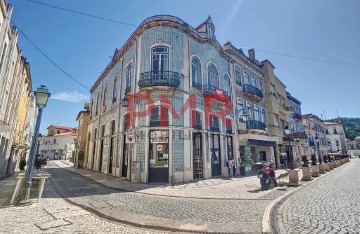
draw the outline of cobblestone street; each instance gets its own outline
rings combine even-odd
[[[277,222],[280,233],[324,233],[360,233],[360,207],[359,203],[360,195],[360,169],[360,159],[354,159],[349,163],[309,185],[297,191],[292,195],[278,208],[276,213],[278,222]]]

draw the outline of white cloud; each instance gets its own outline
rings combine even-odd
[[[80,92],[74,91],[72,92],[61,92],[53,94],[52,94],[50,98],[58,100],[66,101],[75,103],[79,103],[87,101],[89,98],[87,95],[79,93]]]

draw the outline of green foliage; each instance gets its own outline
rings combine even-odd
[[[40,155],[36,155],[36,156],[35,160],[34,165],[36,169],[40,169],[47,164],[47,160],[44,158],[40,157]]]
[[[341,118],[344,127],[346,138],[352,141],[355,140],[355,137],[360,136],[360,118]],[[337,119],[332,119],[334,120],[329,120],[332,121],[337,121]]]

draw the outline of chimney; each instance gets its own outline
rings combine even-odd
[[[249,51],[248,49],[248,52],[250,60],[255,61],[255,50],[254,49],[250,49]]]

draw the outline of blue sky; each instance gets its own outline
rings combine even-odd
[[[337,1],[331,0],[304,0],[300,1],[290,0],[248,0],[238,1],[210,0],[206,1],[192,0],[155,0],[151,1],[129,0],[64,0],[60,1],[50,0],[37,0],[40,2],[137,25],[150,16],[161,14],[175,15],[194,27],[211,15],[216,28],[216,38],[222,44],[231,41],[233,45],[246,51],[250,48],[255,48],[256,58],[260,61],[268,59],[274,64],[277,77],[282,80],[291,94],[302,102],[302,113],[315,113],[319,116],[326,111],[326,118],[335,118],[338,112],[341,117],[360,117],[360,45],[360,13],[360,0]],[[137,27],[99,20],[43,6],[24,0],[8,0],[14,7],[12,19],[17,26],[51,58],[67,72],[90,88],[109,62],[115,48],[120,48]],[[20,47],[30,63],[34,90],[42,83],[48,87],[53,96],[44,112],[41,129],[43,133],[50,124],[77,126],[76,119],[77,113],[83,109],[83,103],[89,99],[89,91],[66,76],[41,55],[21,34],[19,40]],[[337,61],[340,63],[322,62],[285,56],[277,53],[330,61]]]

